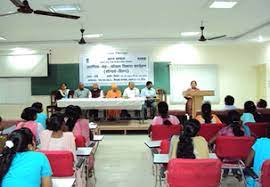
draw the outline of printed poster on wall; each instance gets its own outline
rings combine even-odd
[[[145,85],[149,78],[149,65],[148,56],[144,55],[136,54],[132,54],[128,52],[115,51],[111,52],[107,52],[101,55],[99,54],[95,56],[95,55],[81,57],[80,72],[81,81],[85,83],[86,85],[90,85],[94,83],[98,83],[100,85],[109,85],[113,83],[120,85],[126,85],[130,82],[133,82],[138,85]]]

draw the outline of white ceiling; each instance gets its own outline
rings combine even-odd
[[[270,21],[270,0],[238,0],[239,2],[233,9],[212,9],[208,8],[209,4],[212,0],[136,0],[137,1],[129,0],[29,0],[30,6],[34,9],[39,9],[46,10],[47,5],[71,3],[79,3],[83,11],[75,14],[82,16],[80,20],[70,20],[59,18],[35,15],[28,15],[20,14],[0,17],[0,35],[8,40],[3,42],[43,41],[66,40],[80,39],[80,34],[79,30],[82,23],[86,30],[86,34],[103,33],[103,39],[110,39],[137,38],[180,38],[180,33],[188,31],[199,31],[200,22],[204,19],[206,27],[205,36],[212,36],[225,34],[230,37],[236,36],[246,32],[251,29]],[[259,34],[266,38],[270,38],[270,26],[267,26],[238,40],[245,41],[256,38]],[[0,0],[0,14],[10,11],[17,10],[9,0]]]

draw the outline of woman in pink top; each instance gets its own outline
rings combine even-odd
[[[233,110],[232,110],[228,112],[228,125],[224,127],[220,130],[219,131],[209,142],[210,145],[214,144],[218,136],[244,136],[244,130],[242,126],[242,123],[240,119],[240,115],[237,111]]]
[[[73,133],[69,132],[64,132],[65,125],[64,118],[63,114],[57,113],[52,115],[48,121],[48,127],[52,130],[44,130],[40,135],[40,143],[41,141],[40,148],[42,150],[63,150],[72,152],[74,156],[74,160],[76,160],[76,155],[75,151],[76,151],[75,139]]]
[[[21,122],[16,125],[16,129],[25,128],[26,128],[30,129],[34,136],[38,144],[40,142],[40,138],[39,137],[40,133],[44,130],[43,126],[40,124],[35,122],[37,115],[37,110],[35,108],[31,107],[28,107],[24,109],[20,117],[26,121]]]
[[[228,112],[228,125],[224,127],[209,141],[209,145],[213,145],[218,137],[221,136],[236,136],[238,137],[243,136],[245,135],[244,130],[242,126],[242,123],[240,119],[240,115],[237,111],[233,110],[232,110]],[[241,179],[241,174],[240,174],[238,169],[232,169],[232,172],[236,178],[240,181]],[[224,169],[223,176],[224,177],[226,177],[228,175],[229,171],[228,169]],[[229,160],[228,158],[227,160]],[[233,159],[232,161],[234,161]]]
[[[66,124],[67,128],[68,126],[68,131],[73,132],[74,136],[78,136],[79,135],[84,137],[86,141],[86,147],[89,143],[90,141],[90,137],[89,120],[87,119],[81,119],[82,113],[81,108],[78,106],[73,106],[71,105],[66,108],[66,110],[65,115],[67,119]]]
[[[78,106],[69,105],[66,109],[65,115],[67,120],[66,121],[66,125],[68,129],[68,131],[70,131],[75,135],[73,136],[77,136],[79,135],[84,137],[86,141],[86,146],[89,145],[90,141],[90,137],[89,120],[85,119],[81,119],[82,113],[81,108]],[[94,168],[94,159],[93,155],[90,155],[88,158],[88,166],[89,174],[93,172],[90,171]]]
[[[158,105],[158,111],[159,115],[154,118],[151,124],[152,125],[176,125],[180,124],[180,123],[177,117],[173,115],[169,115],[168,112],[168,104],[165,102],[159,102]]]

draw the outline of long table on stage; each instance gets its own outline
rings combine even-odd
[[[82,109],[89,110],[93,109],[102,110],[111,110],[109,109],[118,110],[137,110],[141,111],[141,117],[143,120],[143,106],[145,102],[145,98],[141,97],[138,97],[134,98],[127,98],[129,99],[123,98],[76,98],[62,99],[57,101],[57,107],[65,108],[66,107],[70,105],[73,105],[81,107]]]
[[[80,107],[83,109],[101,109],[106,110],[110,109],[121,110],[141,110],[143,105],[144,105],[145,99],[146,98],[138,97],[136,98],[127,98],[129,99],[121,98],[76,98],[62,99],[57,101],[57,106],[60,107],[66,107],[70,105],[75,105]]]

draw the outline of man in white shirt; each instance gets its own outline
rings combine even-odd
[[[133,82],[129,82],[128,85],[128,87],[124,90],[123,97],[126,98],[133,98],[138,97],[140,96],[140,92],[138,88],[136,88],[134,83]]]
[[[133,98],[140,97],[140,92],[138,88],[136,88],[134,82],[129,82],[128,85],[128,87],[124,90],[123,97],[128,99],[129,98]],[[122,110],[120,116],[124,118],[130,118],[131,116],[128,112],[127,110]],[[137,111],[135,111],[135,115],[136,117],[139,116],[139,112]]]

